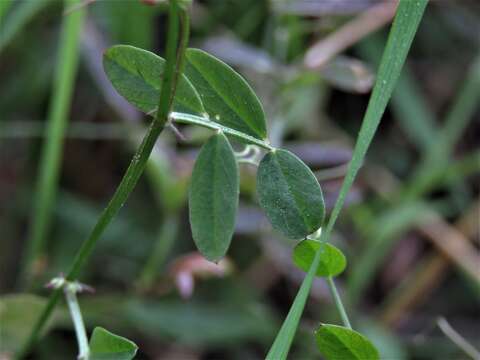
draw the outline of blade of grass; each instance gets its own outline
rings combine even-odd
[[[464,83],[448,114],[442,129],[435,132],[434,140],[429,147],[425,148],[425,153],[413,176],[403,190],[399,191],[396,195],[401,203],[392,213],[403,208],[415,207],[415,203],[419,201],[419,198],[435,186],[448,185],[475,171],[478,167],[478,153],[475,152],[461,160],[451,164],[445,161],[450,158],[455,144],[471,118],[473,113],[478,105],[478,99],[480,95],[480,56],[476,57],[470,68]],[[401,231],[405,231],[418,221],[412,216],[409,221],[404,223],[397,231],[388,232],[389,222],[379,220],[375,226],[376,233],[368,235],[369,246],[356,257],[355,271],[351,276],[348,283],[350,305],[358,301],[370,280],[374,276],[375,272],[398,238],[394,238]]]
[[[125,202],[137,183],[145,167],[147,161],[158,137],[163,130],[168,119],[175,92],[175,86],[179,73],[178,68],[181,63],[186,46],[183,42],[178,49],[179,56],[177,58],[177,47],[179,27],[179,15],[180,9],[176,0],[171,0],[169,10],[165,68],[157,113],[130,164],[122,180],[109,203],[100,216],[90,235],[83,243],[76,255],[66,277],[67,281],[75,280],[84,265],[90,256],[96,244],[107,227]],[[30,335],[23,346],[14,358],[18,359],[25,357],[36,342],[44,326],[60,298],[62,289],[57,289],[52,294],[38,321],[33,326]],[[183,27],[183,32],[188,31],[188,27]]]
[[[35,194],[31,226],[24,258],[22,281],[25,285],[29,285],[35,272],[36,262],[44,253],[46,239],[51,219],[58,181],[60,164],[62,159],[62,152],[68,117],[68,112],[70,108],[78,65],[80,36],[85,13],[82,9],[64,18],[60,38],[60,45],[57,57],[57,63],[47,122],[46,136],[43,147],[39,167],[39,176]],[[79,3],[79,0],[65,0],[65,7]]]
[[[357,140],[352,158],[338,198],[326,228],[321,237],[323,241],[328,241],[336,221],[344,203],[347,194],[354,181],[355,177],[363,162],[365,155],[384,112],[402,68],[426,6],[427,0],[414,1],[406,0],[401,0],[393,23],[379,69],[377,78]],[[319,261],[319,253],[317,253],[309,271],[306,276],[283,325],[278,334],[268,354],[266,359],[286,359],[311,287],[314,273]]]

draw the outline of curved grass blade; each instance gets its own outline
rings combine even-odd
[[[189,194],[189,213],[193,239],[198,249],[208,260],[216,262],[226,254],[234,232],[235,222],[239,198],[239,174],[238,167],[232,147],[223,133],[218,133],[210,138],[202,148],[194,167],[192,175],[192,181]]]
[[[328,324],[322,324],[315,332],[315,336],[318,348],[320,352],[326,360],[379,360],[379,355],[378,351],[368,338],[361,334],[353,330],[340,326]]]
[[[267,153],[260,163],[257,174],[257,191],[260,204],[274,228],[290,238],[295,239],[303,238],[319,229],[323,222],[325,211],[325,207],[322,193],[319,183],[312,172],[298,157],[286,150],[280,149]]]
[[[320,259],[318,267],[317,266],[316,276],[323,277],[336,276],[343,272],[347,263],[344,255],[338,248],[328,243],[307,239],[302,241],[294,248],[293,255],[293,261],[295,265],[306,272],[308,271],[315,257],[316,252],[320,251]]]
[[[155,54],[148,51],[127,45],[117,45],[110,48],[104,53],[103,60],[104,69],[114,88],[127,100],[132,104],[144,112],[149,113],[154,112],[158,105],[158,103],[165,64],[165,60]],[[199,95],[194,87],[186,77],[182,75],[177,86],[173,109],[176,111],[196,114],[200,114],[205,112]]]
[[[343,206],[345,199],[362,164],[366,153],[375,133],[398,78],[425,9],[429,0],[401,0],[393,23],[382,59],[375,84],[355,147],[352,159],[333,211],[325,231],[322,233],[321,240],[327,241],[329,238],[339,214]],[[309,293],[314,277],[314,272],[319,262],[319,251],[315,257],[290,310],[266,358],[273,359],[286,359]]]
[[[259,139],[263,140],[267,137],[265,115],[261,104],[254,92],[245,80],[229,66],[213,56],[199,49],[188,49],[186,52],[185,74],[195,87],[200,95],[206,111],[210,119],[221,124],[252,136]]]

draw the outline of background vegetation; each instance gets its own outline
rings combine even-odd
[[[474,1],[433,1],[429,6],[390,104],[331,241],[345,252],[349,266],[337,282],[355,326],[371,338],[385,359],[445,359],[467,357],[451,327],[477,348],[480,315],[479,197],[480,6]],[[117,95],[106,79],[101,64],[102,52],[112,44],[130,44],[164,55],[166,8],[135,0],[99,0],[95,2],[40,0],[0,0],[0,261],[2,268],[0,275],[0,356],[7,357],[22,342],[49,291],[42,286],[66,268],[122,177],[148,121]],[[253,359],[265,356],[305,275],[292,264],[291,250],[295,244],[272,230],[258,206],[255,191],[255,166],[241,164],[241,197],[236,231],[227,259],[215,269],[198,257],[191,237],[186,204],[187,188],[197,150],[210,133],[197,128],[185,127],[166,130],[159,141],[145,175],[101,241],[81,280],[97,290],[79,297],[87,326],[100,325],[134,340],[140,347],[138,358],[184,359]],[[290,149],[314,170],[322,186],[328,211],[332,210],[365,109],[395,4],[365,0],[319,1],[213,0],[193,2],[191,46],[205,49],[235,67],[248,80],[264,104],[272,144]],[[323,280],[316,280],[290,357],[302,359],[319,357],[311,332],[321,321],[341,323]],[[71,358],[77,351],[71,320],[64,306],[55,311],[48,334],[36,348],[33,359],[53,358]],[[37,197],[42,180],[58,170],[58,182],[43,200]],[[46,143],[60,151],[58,160],[46,155]],[[39,165],[46,156],[50,163],[42,175]],[[51,145],[65,126],[65,140]],[[35,224],[39,215],[47,218],[45,228]],[[58,125],[46,128],[47,118]],[[20,294],[28,289],[39,296]],[[73,14],[77,20],[66,25]]]

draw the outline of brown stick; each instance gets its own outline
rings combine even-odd
[[[304,59],[304,66],[310,69],[316,69],[320,68],[328,62],[333,57],[359,41],[367,35],[380,28],[391,21],[395,14],[398,2],[395,0],[390,0],[371,7],[336,31],[319,41],[308,50]]]

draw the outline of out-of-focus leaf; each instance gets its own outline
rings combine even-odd
[[[89,344],[91,354],[90,359],[93,360],[129,360],[133,359],[138,349],[135,343],[123,337],[114,334],[101,327],[96,327],[94,330],[91,338]]]
[[[266,130],[265,115],[261,104],[254,92],[245,80],[229,66],[213,56],[199,49],[188,49],[186,52],[186,64],[184,72],[185,74],[199,93],[204,106],[210,120],[214,121],[262,140],[266,138]]]
[[[131,46],[123,45],[118,45],[110,48],[104,53],[103,62],[104,68],[107,75],[115,89],[126,99],[141,110],[148,113],[157,109],[165,61],[160,57],[148,51]],[[205,111],[199,96],[197,92],[188,79],[182,75],[177,87],[174,104],[174,110],[181,112],[200,114]]]
[[[333,86],[346,91],[357,93],[365,93],[371,90],[374,82],[374,75],[371,69],[364,63],[358,60],[342,56],[338,56],[326,64],[322,69],[321,73],[324,78]]]
[[[233,345],[237,347],[241,341],[258,341],[264,343],[271,340],[276,323],[267,309],[252,303],[243,306],[212,302],[204,303],[194,301],[182,302],[176,301],[146,302],[132,301],[125,310],[130,323],[141,331],[156,339],[161,337],[173,339],[177,342],[189,345],[201,345],[205,346],[214,344],[224,346]]]
[[[227,36],[217,36],[215,37],[210,37],[203,43],[202,48],[229,64],[235,66],[239,66],[250,69],[260,73],[270,73],[280,66],[266,51],[260,48],[257,48],[242,42],[236,38]]]
[[[324,0],[320,1],[304,0],[295,0],[286,2],[274,1],[272,3],[274,11],[280,14],[286,14],[302,16],[314,16],[337,15],[347,15],[354,14],[363,10],[364,10],[373,4],[373,0],[357,0],[353,1],[349,0]]]
[[[337,248],[329,243],[306,239],[299,243],[295,248],[293,254],[293,261],[295,265],[306,272],[307,272],[315,256],[316,251],[321,248],[321,252],[319,265],[317,269],[316,275],[321,277],[336,276],[342,272],[343,272],[346,266],[346,259],[342,252]]]
[[[0,43],[0,51],[2,51],[15,37],[30,20],[47,6],[54,2],[51,0],[39,0],[37,1],[26,1],[18,2],[9,12],[8,17],[5,17],[5,20],[1,19],[2,23],[0,26],[1,30]]]
[[[320,353],[324,356],[326,360],[374,360],[379,359],[379,353],[370,340],[361,334],[353,330],[340,326],[328,324],[322,324],[318,330],[316,330],[315,335],[317,343]]]
[[[380,359],[387,359],[404,360],[408,358],[407,355],[406,350],[403,346],[398,338],[387,329],[382,327],[381,326],[365,320],[360,323],[358,328],[361,333],[368,337],[378,350],[380,354]]]
[[[324,218],[325,208],[322,192],[319,183],[309,168],[298,158],[287,150],[277,150],[268,153],[262,160],[259,166],[257,174],[257,190],[260,204],[275,229],[281,232],[286,236],[293,239],[301,239],[314,232],[321,226]]]
[[[210,261],[217,261],[225,255],[230,244],[234,231],[239,195],[239,174],[238,167],[232,147],[223,133],[218,133],[210,138],[207,143],[203,146],[195,164],[192,175],[192,181],[189,194],[189,212],[193,238],[199,251]]]
[[[0,298],[0,353],[14,353],[20,348],[30,333],[32,324],[34,324],[46,304],[46,299],[34,295],[22,294],[12,294]],[[52,320],[50,320],[47,330],[52,324]]]
[[[352,150],[346,146],[338,145],[334,145],[320,144],[316,142],[307,142],[285,143],[284,148],[298,155],[306,164],[312,168],[318,168],[331,167],[348,163],[351,159],[352,155]]]

